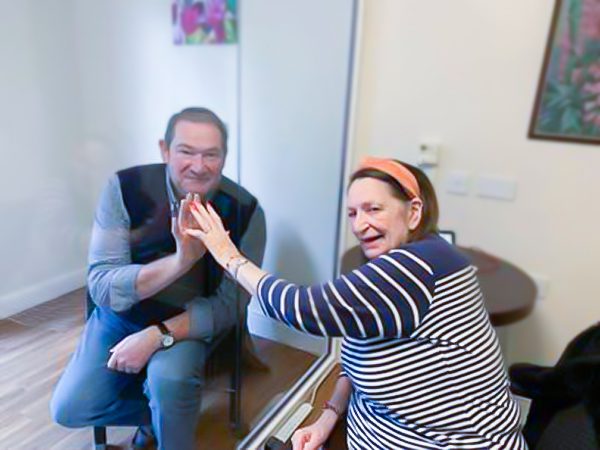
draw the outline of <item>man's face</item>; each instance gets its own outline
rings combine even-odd
[[[189,193],[197,193],[204,196],[210,191],[216,188],[220,180],[222,171],[225,161],[225,153],[219,130],[215,125],[207,123],[200,123],[181,120],[175,124],[173,139],[169,148],[162,139],[160,144],[163,161],[167,164],[171,179],[180,196]]]

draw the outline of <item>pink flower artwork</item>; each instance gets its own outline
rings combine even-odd
[[[237,42],[237,0],[173,0],[171,11],[172,19],[173,40],[176,45],[201,44],[228,44]]]

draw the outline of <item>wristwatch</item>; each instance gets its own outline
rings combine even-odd
[[[163,322],[158,322],[156,325],[159,329],[161,333],[161,344],[162,348],[168,348],[172,346],[174,344],[175,340],[173,335],[166,326]]]

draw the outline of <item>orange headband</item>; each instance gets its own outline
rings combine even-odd
[[[416,178],[405,166],[398,162],[390,159],[378,158],[368,156],[363,158],[359,166],[358,170],[373,169],[380,171],[394,178],[407,192],[410,198],[420,198],[420,189]]]

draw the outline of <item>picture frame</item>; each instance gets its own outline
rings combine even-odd
[[[596,0],[556,0],[551,26],[548,38],[529,129],[529,138],[594,144],[600,143],[600,2]]]

